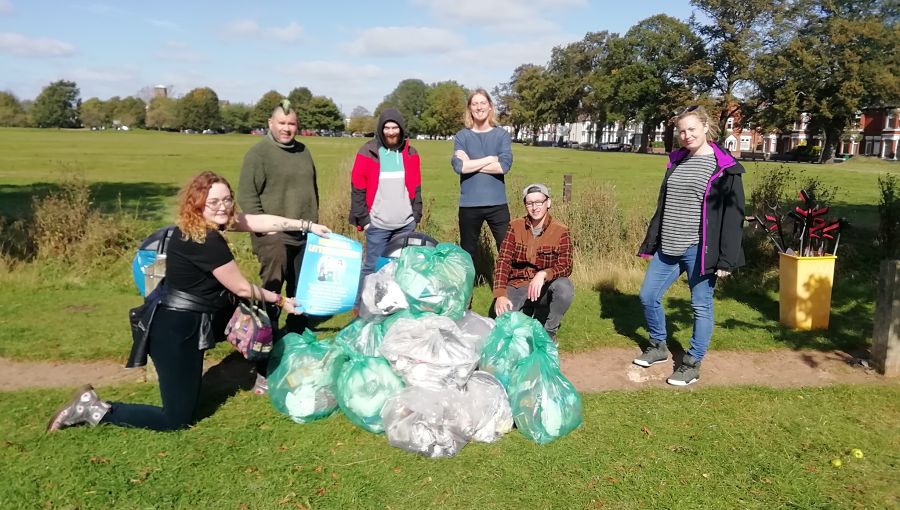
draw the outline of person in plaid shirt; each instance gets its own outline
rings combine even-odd
[[[574,296],[574,286],[568,277],[572,270],[572,243],[568,227],[552,218],[549,213],[551,205],[550,191],[545,184],[536,183],[525,187],[522,193],[527,215],[512,221],[500,247],[493,274],[494,313],[498,315],[511,311],[522,311],[540,320],[551,337],[555,342],[562,318],[570,306]],[[545,321],[539,312],[544,306],[547,310]]]

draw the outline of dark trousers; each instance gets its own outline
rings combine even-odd
[[[305,246],[305,241],[297,246],[284,244],[279,235],[251,235],[251,241],[253,250],[260,263],[260,276],[263,288],[272,292],[281,293],[284,286],[286,297],[295,297],[297,284]],[[276,305],[267,302],[266,310],[275,331],[275,338],[277,343],[282,333],[296,333],[300,334],[307,328],[307,318],[303,315],[287,315],[283,330],[278,328],[281,309]],[[256,363],[257,373],[267,376],[268,361],[261,361]]]
[[[110,411],[104,416],[102,423],[164,431],[182,429],[192,425],[200,393],[204,352],[198,349],[201,314],[197,312],[175,311],[160,307],[156,312],[149,337],[149,353],[158,375],[162,407],[140,404],[113,402]]]
[[[547,332],[556,334],[560,327],[562,318],[572,304],[574,297],[574,286],[567,277],[558,277],[543,286],[540,297],[537,302],[529,301],[527,295],[528,285],[518,288],[511,286],[507,286],[507,297],[511,301],[514,311],[521,311],[541,322]]]
[[[483,222],[487,222],[495,241],[498,250],[507,232],[510,221],[509,209],[507,204],[492,206],[470,207],[460,207],[458,214],[460,237],[460,246],[475,259],[480,235]]]

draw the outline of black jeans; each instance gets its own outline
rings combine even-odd
[[[297,284],[305,246],[305,241],[298,246],[284,244],[279,235],[251,235],[252,249],[260,262],[260,275],[263,288],[272,292],[281,293],[284,286],[287,297],[295,297]],[[308,324],[306,316],[290,314],[287,316],[283,330],[279,329],[279,318],[281,309],[276,305],[267,302],[266,307],[267,314],[272,322],[276,343],[284,333],[295,333],[302,334]],[[256,362],[256,372],[264,376],[268,376],[268,360]]]
[[[148,405],[113,402],[111,408],[104,417],[101,423],[150,429],[160,431],[168,431],[186,428],[192,424],[200,393],[204,352],[198,349],[201,312],[177,311],[160,307],[156,312],[151,329],[149,341],[149,353],[158,375],[162,407]]]
[[[510,221],[509,209],[507,204],[500,205],[473,207],[460,207],[458,214],[460,237],[460,246],[475,259],[483,221],[487,222],[495,241],[498,250],[507,232]]]

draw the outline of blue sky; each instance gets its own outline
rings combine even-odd
[[[82,98],[136,95],[140,89],[158,84],[171,85],[177,97],[198,86],[211,86],[221,99],[252,104],[271,88],[285,94],[297,86],[307,86],[314,94],[329,96],[348,114],[357,104],[371,110],[404,78],[418,78],[428,83],[452,79],[470,88],[480,86],[489,89],[508,79],[515,67],[523,63],[546,64],[552,47],[581,39],[586,32],[605,30],[623,33],[640,20],[661,12],[686,21],[692,12],[688,0],[646,0],[634,2],[573,0],[431,0],[357,1],[239,2],[195,0],[172,1],[0,0],[0,89],[12,92],[22,99],[33,99],[45,85],[60,78],[77,82]]]

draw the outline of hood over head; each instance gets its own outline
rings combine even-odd
[[[405,120],[402,114],[395,108],[386,108],[380,115],[377,122],[375,133],[376,140],[378,141],[379,146],[388,148],[384,139],[383,129],[385,124],[390,121],[397,123],[400,128],[400,145],[392,149],[396,150],[401,149],[405,142],[406,137],[405,126]]]

